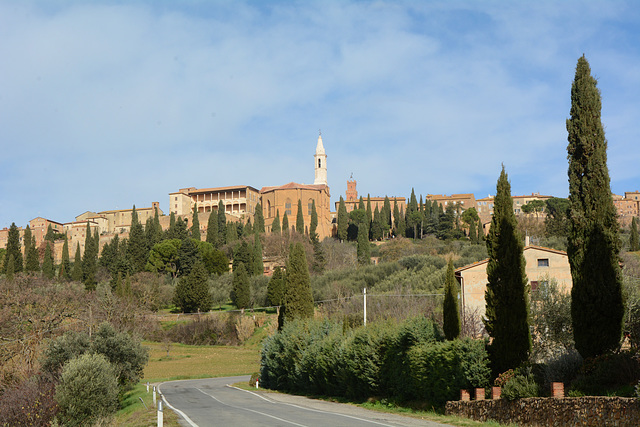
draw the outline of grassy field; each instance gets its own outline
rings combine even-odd
[[[215,377],[251,374],[259,370],[260,360],[260,348],[256,346],[241,346],[237,347],[223,346],[192,346],[172,343],[168,347],[166,343],[146,342],[142,344],[150,350],[149,362],[144,372],[143,382],[156,382],[180,379]]]

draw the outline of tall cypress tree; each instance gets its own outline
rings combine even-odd
[[[282,234],[287,237],[289,236],[289,223],[288,219],[287,212],[285,211],[282,222]]]
[[[74,281],[81,282],[83,278],[83,270],[82,265],[81,250],[78,242],[75,253],[73,266],[71,274],[71,279]]]
[[[147,262],[149,249],[147,243],[143,227],[139,220],[134,204],[131,215],[131,223],[129,235],[129,246],[128,244],[129,255],[134,272],[144,271]],[[177,226],[178,221],[176,221]]]
[[[369,232],[366,222],[361,222],[363,223],[358,224],[357,243],[357,260],[360,265],[366,265],[370,263],[370,246],[368,236],[369,236]]]
[[[584,358],[599,355],[617,348],[621,339],[624,307],[622,292],[622,277],[619,262],[620,243],[616,209],[611,194],[606,151],[607,145],[601,120],[601,99],[596,80],[591,75],[590,67],[584,55],[578,61],[574,80],[572,84],[570,118],[566,123],[568,133],[569,183],[569,227],[567,251],[573,280],[571,313],[576,348]]]
[[[211,211],[208,220],[206,241],[211,244],[216,248],[220,247],[219,246],[218,225],[217,214],[213,211]]]
[[[276,215],[272,223],[271,228],[271,233],[276,235],[280,235],[281,233],[281,227],[279,214],[279,210],[276,210]]]
[[[232,283],[232,292],[231,299],[235,306],[240,309],[249,308],[250,304],[250,290],[249,275],[245,266],[241,261],[238,266],[234,269]]]
[[[477,228],[477,239],[478,243],[482,242],[485,238],[483,224],[481,219],[478,219]]]
[[[630,239],[629,244],[630,248],[629,250],[633,252],[638,251],[640,250],[640,241],[638,232],[638,228],[637,224],[636,217],[633,217],[632,220],[631,226]]]
[[[315,200],[312,200],[311,215],[309,230],[309,237],[312,242],[313,242],[319,239],[317,232],[318,218],[316,209]]]
[[[34,237],[28,225],[26,226],[23,237],[25,249],[25,266],[24,270],[27,272],[37,272],[40,270],[39,253],[38,249],[36,246],[35,235]]]
[[[97,282],[96,280],[97,260],[98,250],[95,239],[92,235],[88,220],[87,222],[85,240],[85,248],[82,260],[82,279],[86,289],[89,290],[95,290]]]
[[[255,210],[254,219],[254,224],[253,228],[254,232],[259,233],[264,233],[265,231],[265,223],[264,216],[261,204],[257,203]]]
[[[69,245],[67,236],[65,235],[64,241],[61,258],[61,263],[59,273],[59,277],[64,280],[69,280],[71,277],[71,267],[69,251]]]
[[[443,303],[443,330],[447,340],[454,340],[460,336],[461,329],[459,308],[458,301],[458,285],[455,277],[453,260],[449,258],[445,280],[445,295]]]
[[[253,275],[258,276],[263,275],[264,271],[263,255],[262,244],[260,238],[260,234],[255,232],[254,236],[253,259]]]
[[[471,221],[469,225],[469,238],[472,244],[474,244],[478,243],[478,238],[476,222],[475,221]]]
[[[285,322],[300,318],[308,318],[313,317],[314,312],[313,297],[310,285],[310,277],[304,248],[302,244],[299,242],[291,246],[286,268],[285,288],[283,302],[283,307],[279,321],[279,328],[281,328]]]
[[[13,273],[18,273],[23,271],[23,258],[21,248],[18,228],[15,223],[12,223],[9,229],[5,257],[7,261],[13,256]],[[3,267],[3,271],[6,275],[8,272],[7,266],[10,264],[6,262]]]
[[[46,242],[45,249],[44,257],[42,267],[43,276],[48,279],[53,279],[55,275],[55,267],[53,254],[52,250],[52,246],[53,246],[50,242]]]
[[[494,373],[500,373],[518,366],[528,358],[532,345],[528,321],[529,317],[528,290],[522,239],[517,230],[517,222],[514,212],[508,177],[503,166],[497,185],[492,222],[489,235],[486,242],[489,259],[487,266],[487,283],[485,295],[486,309],[484,322],[487,332],[493,339],[489,351]]]
[[[198,213],[197,203],[194,205],[192,219],[191,233],[191,237],[199,241],[201,240],[200,227]]]
[[[397,203],[397,200],[394,200],[393,217],[393,231],[396,236],[400,235],[398,232],[400,214]]]
[[[219,240],[218,247],[220,247],[227,243],[226,238],[226,229],[227,231],[226,220],[225,207],[221,201],[219,201],[217,215],[218,213],[218,232]]]
[[[272,306],[279,306],[282,304],[284,292],[285,285],[284,274],[282,271],[281,267],[276,267],[268,283],[267,290],[267,296],[268,304]]]
[[[301,199],[298,199],[298,203],[296,219],[296,232],[301,235],[305,235],[304,224],[304,219],[302,209],[302,204]]]
[[[339,209],[338,207],[337,230],[337,236],[340,241],[344,241],[347,240],[347,232],[349,223],[349,219],[346,207],[345,202],[342,196],[340,196]]]

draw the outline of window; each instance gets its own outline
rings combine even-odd
[[[308,215],[310,216],[312,215],[312,211],[313,201],[314,200],[310,199],[308,201]]]
[[[285,211],[288,216],[291,216],[291,200],[289,199],[287,199],[285,205]]]
[[[538,263],[538,267],[549,267],[549,259],[538,259],[537,261]]]
[[[321,168],[321,159],[318,159],[318,168]]]

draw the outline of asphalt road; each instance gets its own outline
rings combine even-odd
[[[433,427],[446,425],[419,419],[367,410],[353,405],[335,403],[309,399],[304,397],[273,393],[247,391],[230,386],[230,384],[250,380],[248,376],[175,381],[163,383],[158,387],[166,404],[181,416],[181,424],[188,427],[225,426],[296,426],[304,427],[325,426],[337,427],[414,426],[426,426]]]

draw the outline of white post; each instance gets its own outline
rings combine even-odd
[[[163,427],[163,408],[162,401],[159,401],[158,403],[157,422],[157,426],[159,427]]]
[[[256,384],[255,386],[257,390],[259,387],[259,379],[256,379]]]
[[[157,401],[156,394],[156,386],[153,386],[153,404],[155,408],[156,406]]]
[[[363,323],[365,327],[366,326],[367,320],[367,297],[366,288],[364,288],[363,291],[363,297],[364,315],[364,319]]]
[[[149,382],[147,382],[146,385],[146,390],[148,394],[149,392]]]

